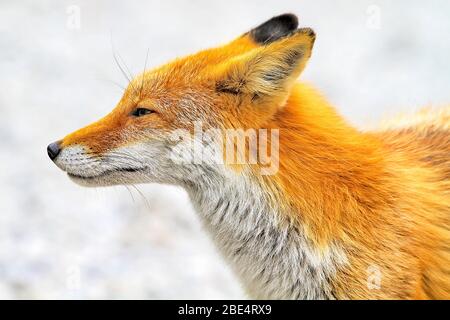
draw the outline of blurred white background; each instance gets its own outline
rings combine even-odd
[[[113,82],[126,84],[113,60],[111,42],[134,74],[143,70],[147,49],[149,53],[148,67],[154,66],[176,57],[228,41],[275,15],[291,11],[299,16],[301,25],[315,28],[317,39],[313,56],[302,77],[319,87],[345,116],[357,126],[375,123],[383,116],[414,110],[423,105],[440,105],[450,102],[450,2],[445,0],[417,1],[344,0],[336,1],[301,0],[279,1],[181,1],[22,1],[0,0],[0,298],[243,298],[244,294],[202,230],[184,191],[173,187],[153,185],[139,187],[145,198],[132,188],[83,189],[72,183],[46,156],[47,144],[109,112],[122,95]]]

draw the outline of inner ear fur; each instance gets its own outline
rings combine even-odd
[[[286,98],[290,89],[304,68],[311,55],[315,37],[313,30],[309,28],[301,28],[278,40],[252,50],[246,53],[230,59],[221,66],[222,74],[216,84],[216,90],[220,92],[237,95],[249,95],[254,99],[256,98],[277,99],[281,101]]]

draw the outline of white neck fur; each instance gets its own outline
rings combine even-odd
[[[244,174],[240,175],[236,173],[230,174],[226,177],[215,172],[214,176],[202,175],[197,181],[185,185],[195,208],[198,212],[205,227],[209,232],[220,251],[243,284],[250,297],[260,299],[334,299],[330,281],[339,266],[346,263],[345,254],[335,245],[331,245],[320,253],[312,247],[311,243],[300,229],[290,222],[286,213],[281,212],[280,208],[274,208],[269,205],[268,197],[273,195],[265,194],[261,186]]]

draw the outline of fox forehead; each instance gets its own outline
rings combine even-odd
[[[213,90],[216,83],[218,73],[217,66],[224,63],[231,58],[247,52],[261,45],[255,39],[256,35],[251,36],[249,32],[244,34],[232,41],[223,45],[203,50],[174,60],[152,70],[146,71],[133,79],[124,94],[124,98],[131,98],[135,101],[142,97],[140,96],[136,97],[136,89],[139,89],[139,94],[144,97],[149,96],[153,97],[164,96],[168,94],[180,93],[191,90],[194,88],[206,91],[209,89]]]
[[[197,53],[180,58],[151,70],[144,72],[132,80],[125,92],[124,97],[139,100],[140,98],[153,97],[176,96],[185,93],[192,93],[193,89],[206,91],[215,89],[215,81],[218,79],[216,70],[218,65],[223,63],[232,57],[238,54],[246,51],[255,46],[248,41],[236,41],[236,40],[225,46],[204,50]],[[139,95],[136,97],[136,89],[139,89]]]

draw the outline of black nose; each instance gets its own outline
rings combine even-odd
[[[54,142],[48,145],[47,149],[48,155],[49,156],[51,160],[53,160],[57,157],[61,150],[59,141],[55,142]]]

